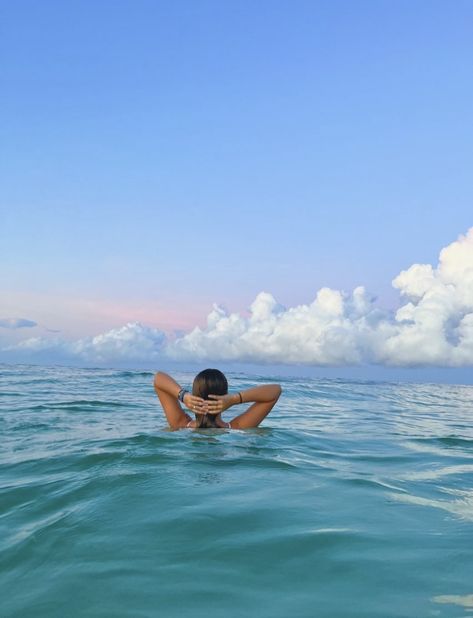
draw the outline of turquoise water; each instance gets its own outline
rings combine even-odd
[[[0,376],[0,617],[209,617],[390,617],[469,616],[473,610],[473,387],[463,386],[396,384],[336,380],[278,379],[284,388],[280,402],[260,428],[248,431],[168,431],[152,388],[152,373],[95,369],[47,368],[1,365]],[[230,386],[239,389],[269,380],[229,373]],[[180,373],[178,380],[188,386],[193,376]]]

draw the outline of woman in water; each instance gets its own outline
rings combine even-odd
[[[281,393],[281,387],[277,384],[262,385],[235,393],[228,393],[228,383],[224,374],[216,369],[206,369],[195,377],[191,393],[182,388],[172,377],[160,371],[156,374],[154,380],[154,387],[163,408],[169,424],[172,429],[188,428],[219,428],[242,429],[252,428],[258,426],[271,410],[278,400]],[[224,422],[221,417],[224,411],[235,405],[240,405],[245,403],[253,403],[246,411],[232,419],[229,423]],[[180,401],[196,416],[194,420],[181,408]]]

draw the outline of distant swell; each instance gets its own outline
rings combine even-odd
[[[133,407],[134,404],[130,403],[124,403],[115,401],[97,400],[75,400],[71,401],[66,401],[44,404],[40,404],[26,408],[31,411],[52,410],[83,410],[92,408],[96,408],[100,409],[113,407],[120,408],[124,407],[126,408]]]

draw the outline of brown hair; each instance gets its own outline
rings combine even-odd
[[[224,374],[220,371],[216,369],[205,369],[196,376],[193,383],[192,394],[205,400],[209,399],[209,394],[220,395],[224,395],[228,393],[228,383]],[[219,426],[216,423],[216,415],[210,414],[196,414],[196,428],[214,428]]]

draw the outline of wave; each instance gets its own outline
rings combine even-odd
[[[103,409],[112,407],[113,408],[120,408],[139,407],[138,404],[127,402],[128,403],[108,400],[93,400],[82,399],[78,400],[75,400],[56,402],[38,404],[23,408],[23,410],[35,411],[50,410],[80,410],[92,408]]]

